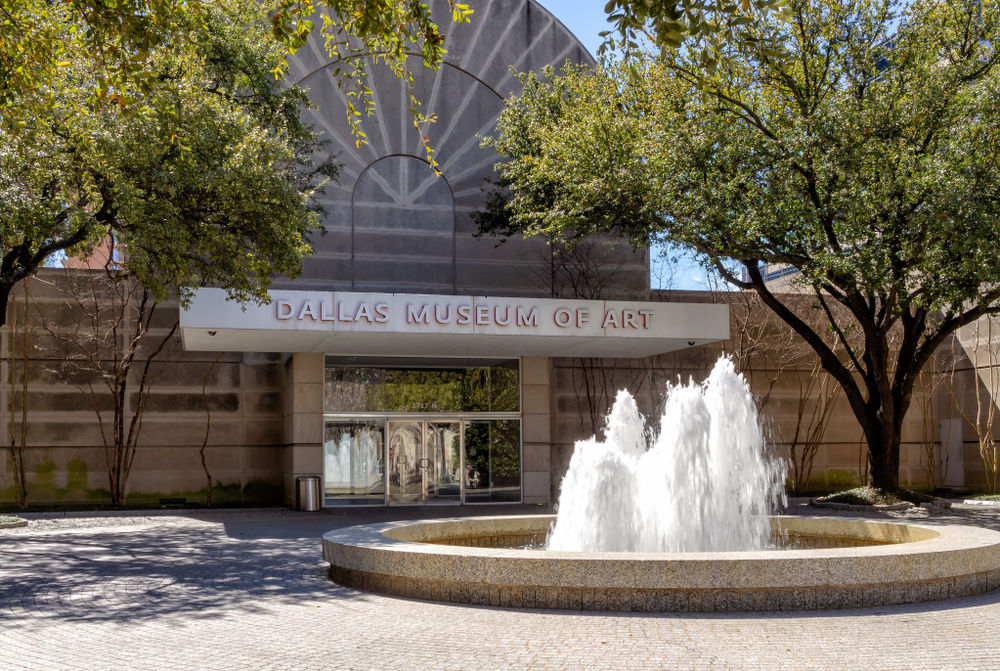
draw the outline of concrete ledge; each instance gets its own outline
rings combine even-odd
[[[27,526],[28,522],[29,521],[21,519],[23,520],[19,520],[8,522],[0,522],[0,530],[5,529],[19,528]]]
[[[645,611],[737,611],[821,609],[913,603],[971,595],[1000,587],[1000,532],[953,525],[927,526],[840,518],[772,517],[772,528],[793,535],[869,540],[894,544],[848,548],[731,553],[564,553],[429,544],[456,538],[545,533],[556,517],[548,515],[472,518],[387,523],[352,527],[327,533],[323,538],[323,553],[333,580],[358,589],[398,596],[448,602],[517,607]]]

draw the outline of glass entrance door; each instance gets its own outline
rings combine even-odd
[[[441,422],[426,422],[425,463],[425,503],[459,503],[461,499],[461,422]]]
[[[521,496],[520,423],[518,419],[472,419],[431,415],[426,419],[409,416],[357,419],[330,417],[324,419],[324,461],[325,505],[393,505],[518,503]]]
[[[459,503],[461,499],[461,421],[433,421],[389,420],[387,424],[387,440],[389,460],[389,504]]]
[[[389,466],[389,504],[410,503],[423,503],[425,499],[424,486],[424,421],[397,421],[389,420],[387,424],[387,439]]]

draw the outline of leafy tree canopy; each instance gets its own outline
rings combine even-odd
[[[283,50],[271,35],[268,20],[258,4],[248,1],[202,3],[203,21],[191,25],[187,38],[151,44],[142,66],[156,85],[124,79],[119,90],[103,89],[104,56],[93,49],[87,23],[72,14],[73,5],[38,1],[37,19],[60,45],[61,64],[46,73],[44,109],[0,127],[0,316],[4,316],[11,287],[60,252],[83,256],[111,237],[126,251],[118,275],[139,281],[161,300],[173,289],[185,300],[193,287],[207,283],[226,288],[238,300],[264,300],[270,277],[277,272],[295,276],[308,249],[307,234],[318,226],[317,206],[310,199],[338,169],[331,161],[315,166],[311,158],[320,145],[319,137],[299,117],[309,104],[304,91],[274,79],[273,70],[282,62]]]
[[[145,92],[163,84],[156,63],[150,60],[151,50],[165,44],[177,44],[198,38],[210,13],[204,0],[65,0],[57,3],[37,0],[9,0],[0,7],[0,125],[14,129],[57,103],[52,85],[60,71],[71,65],[73,42],[82,42],[90,50],[90,95],[79,102],[94,106],[110,99],[125,108],[131,103],[132,88]],[[362,117],[374,113],[374,102],[367,84],[366,60],[385,63],[401,79],[411,84],[410,59],[415,57],[427,68],[438,69],[447,53],[446,41],[428,7],[419,0],[271,0],[260,7],[270,12],[271,34],[292,54],[317,32],[335,66],[331,72],[348,91],[347,117],[359,144],[367,141],[360,125]],[[636,52],[640,42],[666,47],[686,44],[698,51],[704,64],[713,72],[726,44],[781,55],[781,32],[764,19],[783,16],[786,0],[683,0],[662,1],[610,0],[605,8],[614,29],[604,33],[607,39],[600,51],[621,49],[627,57]],[[466,5],[449,0],[452,22],[467,23],[474,12]],[[431,120],[419,111],[420,103],[410,91],[410,104],[416,128]],[[273,71],[278,78],[287,70],[285,61],[274,63]],[[429,162],[435,166],[430,145],[425,145]]]
[[[573,70],[550,74],[551,84],[525,74],[525,95],[509,101],[496,138],[485,141],[510,161],[499,166],[501,182],[479,222],[484,233],[542,235],[572,239],[592,233],[614,233],[640,245],[665,239],[700,252],[733,284],[753,291],[815,349],[825,367],[840,384],[866,435],[875,486],[894,488],[898,483],[900,431],[918,373],[939,345],[959,327],[1000,309],[1000,188],[997,177],[1000,117],[997,35],[998,3],[994,0],[917,0],[904,8],[890,0],[796,0],[791,3],[785,56],[779,58],[760,51],[730,49],[708,87],[704,60],[690,49],[669,49],[641,61],[638,79],[615,66],[595,73]],[[794,290],[810,292],[850,356],[846,363],[764,278],[764,265],[793,266],[801,271]]]
[[[109,99],[124,107],[129,102],[130,86],[145,91],[159,83],[158,70],[149,53],[161,45],[196,39],[197,29],[204,29],[205,5],[200,1],[150,0],[67,0],[60,2],[45,2],[37,0],[6,0],[0,7],[0,125],[9,130],[16,129],[32,118],[65,101],[57,98],[58,74],[72,66],[81,48],[86,48],[91,75],[88,79],[89,97],[74,102],[97,105]]]
[[[9,0],[0,5],[0,126],[15,131],[54,106],[67,104],[56,91],[84,47],[91,75],[83,85],[88,96],[77,96],[73,104],[100,107],[110,100],[126,110],[153,90],[167,86],[154,52],[167,45],[175,49],[202,39],[210,31],[217,8],[204,0],[70,0],[55,2],[40,0]],[[361,143],[366,139],[359,126],[362,115],[373,113],[374,103],[366,83],[366,59],[384,63],[408,83],[412,81],[407,60],[416,56],[425,67],[439,68],[446,53],[444,39],[426,4],[418,1],[372,0],[345,2],[341,0],[257,0],[260,13],[270,12],[270,33],[285,49],[284,55],[295,52],[313,32],[318,32],[336,66],[331,72],[348,90],[348,119]],[[450,0],[453,22],[467,23],[473,10]],[[283,57],[270,62],[272,74],[280,80],[288,68]],[[411,107],[417,127],[427,120],[419,111],[419,101],[411,94]],[[143,104],[154,102],[145,96]]]
[[[388,65],[394,73],[408,83],[412,81],[407,59],[418,56],[425,67],[438,69],[447,53],[446,40],[431,16],[429,7],[420,1],[368,0],[363,2],[339,0],[278,0],[272,20],[275,34],[292,53],[304,44],[315,30],[317,19],[323,22],[319,30],[330,57],[339,65],[333,72],[359,104],[348,101],[348,118],[360,143],[366,139],[359,126],[363,114],[372,114],[374,107],[370,89],[366,85],[365,56]],[[665,47],[678,47],[685,43],[713,73],[718,59],[725,59],[724,46],[782,57],[781,19],[785,16],[785,0],[608,0],[605,9],[613,29],[602,33],[607,39],[600,49],[601,54],[618,50],[628,61],[642,43]],[[467,5],[448,0],[452,19],[455,23],[468,23],[474,12]],[[432,120],[419,113],[420,103],[410,90],[410,102],[415,126],[420,130],[422,124]],[[428,159],[434,168],[433,150],[425,143]]]
[[[665,49],[684,47],[697,58],[708,80],[715,75],[720,61],[727,63],[733,51],[749,52],[779,59],[785,57],[783,23],[790,10],[786,0],[610,0],[604,8],[614,29],[602,33],[607,39],[600,49],[602,55],[617,48],[629,59],[632,55],[641,53],[640,42]],[[629,73],[635,78],[638,72],[632,67]]]

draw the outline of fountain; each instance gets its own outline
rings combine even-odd
[[[1000,532],[954,525],[903,524],[850,518],[773,516],[773,512],[784,500],[784,464],[767,456],[755,406],[746,383],[728,359],[721,359],[703,386],[692,382],[671,386],[657,432],[649,430],[630,394],[620,391],[607,421],[603,441],[594,438],[578,442],[561,489],[557,515],[463,518],[363,525],[329,532],[323,537],[323,553],[335,582],[370,591],[421,599],[497,606],[642,611],[731,611],[809,609],[911,603],[973,594],[1000,587]],[[791,549],[776,551],[775,539],[791,539]]]
[[[747,384],[727,357],[719,360],[704,384],[675,385],[669,389],[658,432],[652,438],[631,394],[620,390],[607,421],[604,442],[594,438],[578,442],[561,489],[556,522],[548,538],[547,549],[557,551],[610,552],[682,552],[763,550],[772,536],[768,515],[785,502],[784,487],[786,469],[783,460],[768,458],[754,400]]]

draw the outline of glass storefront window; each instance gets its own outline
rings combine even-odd
[[[520,502],[520,420],[501,419],[497,420],[466,421],[464,429],[465,461],[465,502],[470,503]]]
[[[423,421],[389,421],[389,439],[388,443],[389,455],[389,479],[390,499],[391,503],[424,503],[424,432]]]
[[[461,421],[431,421],[426,424],[427,494],[427,502],[456,503],[460,502],[461,454]]]
[[[327,421],[324,428],[324,445],[325,497],[328,504],[379,504],[384,502],[384,423],[379,421]]]
[[[463,367],[459,361],[452,367],[407,368],[363,366],[346,366],[328,362],[325,372],[324,408],[329,413],[377,412],[434,412],[447,413],[470,412],[519,412],[519,385],[518,362],[513,360]]]

